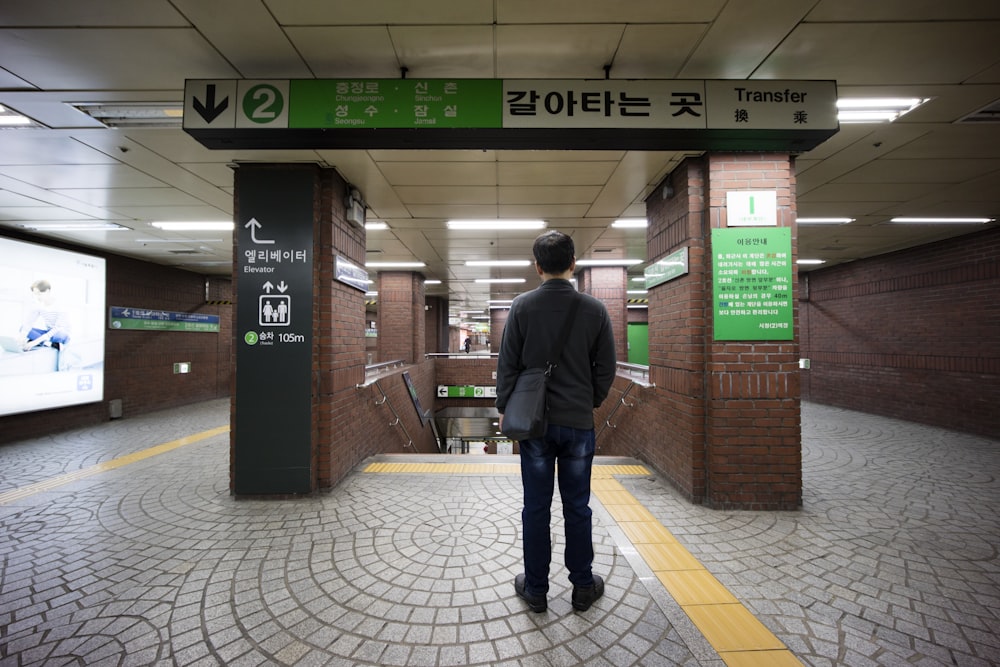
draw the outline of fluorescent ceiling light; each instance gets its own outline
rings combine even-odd
[[[232,231],[234,228],[234,223],[230,221],[158,221],[150,223],[152,226],[167,231]]]
[[[969,218],[947,217],[895,217],[890,220],[891,223],[904,224],[984,224],[993,221],[993,218]]]
[[[646,279],[644,276],[638,276],[631,278],[632,283],[633,282],[640,282],[645,283]]]
[[[427,266],[424,262],[416,261],[407,261],[395,262],[390,261],[386,262],[368,262],[364,265],[368,268],[419,268]]]
[[[648,294],[648,290],[626,290],[626,294],[628,294],[643,295]]]
[[[106,126],[113,128],[149,128],[153,127],[168,128],[180,128],[183,121],[183,104],[179,102],[144,102],[130,103],[116,102],[114,103],[79,103],[72,106]]]
[[[442,281],[441,280],[433,279],[429,279],[424,281],[425,286],[426,285],[438,285],[442,283]]]
[[[200,244],[209,243],[222,243],[224,239],[203,239],[185,238],[173,239],[151,238],[137,238],[134,242],[145,244],[155,243],[173,244],[196,243]]]
[[[843,123],[864,123],[891,122],[928,101],[931,98],[846,98],[837,100],[838,114],[838,122]]]
[[[490,278],[486,279],[476,279],[474,283],[487,284],[494,283],[498,284],[507,283],[514,284],[527,282],[524,278]]]
[[[487,303],[490,304],[511,304],[513,300],[511,299],[504,299],[502,300],[498,299],[494,299],[492,300],[488,300]]]
[[[129,228],[111,222],[99,221],[88,221],[66,222],[58,221],[60,222],[46,222],[24,223],[17,225],[23,228],[36,231],[113,231],[128,230]]]
[[[627,305],[627,309],[648,309],[648,305],[635,305],[629,304],[631,305]]]
[[[379,231],[388,229],[387,223],[383,222],[365,222],[365,229],[369,231]]]
[[[825,260],[817,259],[798,259],[796,263],[803,265],[819,265],[825,263]]]
[[[369,296],[373,297],[378,295],[378,291],[367,291],[369,292],[365,292],[364,296]]]
[[[802,224],[831,225],[846,224],[854,221],[854,218],[840,217],[804,217],[802,218],[797,218],[797,223]]]
[[[624,219],[620,219],[616,220],[612,223],[612,227],[619,228],[646,228],[648,224],[647,220],[643,218],[628,218]]]
[[[465,263],[466,266],[473,267],[516,267],[529,266],[533,263],[529,260],[470,260]]]
[[[527,230],[544,228],[547,223],[543,220],[495,220],[485,219],[483,220],[451,220],[447,221],[447,228],[454,230],[475,230],[479,231],[494,230]]]
[[[907,109],[912,108],[921,103],[927,101],[927,98],[842,98],[837,100],[836,105],[838,109]]]
[[[580,267],[587,266],[630,266],[641,263],[644,260],[636,259],[580,259],[576,261],[576,266]]]
[[[18,129],[33,128],[44,128],[44,126],[25,116],[9,108],[0,105],[0,128]]]

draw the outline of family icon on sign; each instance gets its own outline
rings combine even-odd
[[[290,325],[290,295],[262,295],[259,299],[259,324],[262,326],[286,326]]]

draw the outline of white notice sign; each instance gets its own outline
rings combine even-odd
[[[727,227],[777,226],[777,208],[775,191],[729,191],[727,195]]]

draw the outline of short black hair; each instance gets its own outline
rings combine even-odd
[[[575,256],[575,246],[570,236],[558,231],[552,230],[539,235],[535,240],[533,246],[533,252],[536,262],[543,272],[550,274],[563,273],[572,266]]]

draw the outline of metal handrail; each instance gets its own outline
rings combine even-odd
[[[385,404],[396,419],[389,423],[389,427],[398,426],[402,429],[404,435],[408,441],[404,447],[411,447],[416,451],[413,441],[408,432],[405,426],[401,421],[400,417],[392,405],[387,394],[381,386],[380,380],[376,380],[374,384],[379,390],[382,395],[382,400],[375,400],[375,405],[378,406]]]
[[[487,353],[479,352],[473,352],[467,353],[463,352],[431,353],[425,353],[424,357],[429,359],[432,358],[456,358],[471,359],[494,358],[498,357],[500,353],[494,352]]]
[[[356,388],[361,388],[370,384],[372,379],[379,376],[388,371],[407,365],[404,359],[399,359],[365,366],[365,383],[356,385]]]
[[[638,385],[639,383],[630,380],[630,383],[621,396],[618,402],[608,415],[597,434],[595,440],[599,438],[602,433],[609,427],[613,429],[617,428],[616,424],[611,423],[612,418],[616,415],[617,411],[623,406],[628,407],[634,407],[635,403],[627,403],[626,398],[632,388]]]
[[[645,365],[634,364],[623,362],[617,362],[617,370],[627,375],[639,384],[646,386],[656,386],[649,383],[649,366]],[[639,378],[638,382],[634,378]]]

